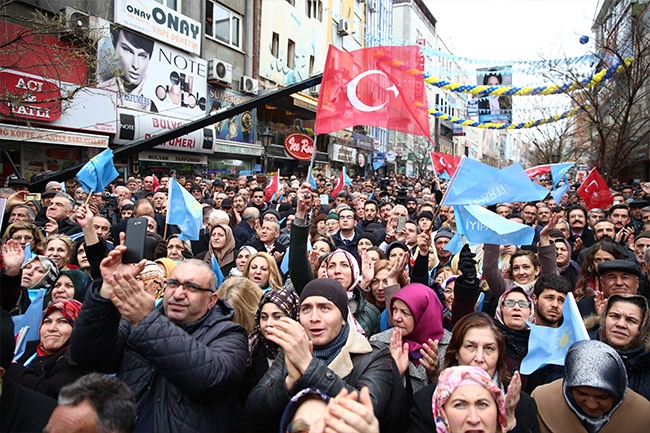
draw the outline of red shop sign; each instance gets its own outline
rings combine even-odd
[[[7,116],[39,120],[44,121],[53,121],[58,119],[61,115],[61,91],[57,85],[48,81],[12,72],[4,71],[0,73],[0,80],[3,84],[1,91],[5,90],[5,94],[0,96],[6,102],[0,103],[0,114]]]
[[[287,136],[284,141],[284,146],[287,153],[294,158],[300,160],[307,160],[311,159],[314,149],[314,142],[311,137],[300,133],[294,133]]]

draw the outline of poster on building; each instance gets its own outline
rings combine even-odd
[[[115,23],[152,37],[157,40],[185,51],[200,55],[201,49],[202,31],[200,23],[163,5],[155,0],[115,0],[114,19]]]
[[[480,122],[511,123],[512,119],[512,96],[487,96],[478,98],[478,115]],[[502,66],[500,67],[480,68],[476,70],[477,81],[477,85],[482,86],[508,86],[512,84],[511,66]]]
[[[216,131],[216,139],[252,144],[255,143],[256,117],[256,110],[254,109],[213,124]],[[211,85],[208,85],[208,94],[207,105],[205,115],[212,115],[220,111],[248,101],[251,97],[238,92]]]
[[[143,111],[158,113],[177,118],[191,119],[204,116],[207,103],[207,61],[171,47],[119,26],[113,26],[109,34],[98,42],[98,61],[97,74],[99,81],[98,88],[112,90],[118,93],[118,106]]]

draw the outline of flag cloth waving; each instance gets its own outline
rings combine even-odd
[[[345,181],[345,177],[344,168],[340,173],[335,184],[331,193],[329,194],[333,197],[337,197],[336,196],[341,190],[343,190],[343,186],[346,184]]]
[[[430,138],[428,103],[424,87],[423,64],[419,46],[393,46],[375,47],[346,52],[330,45],[327,56],[318,102],[315,129],[316,134],[324,134],[357,125],[372,125],[423,136]]]
[[[198,201],[184,188],[173,178],[169,182],[169,192],[167,216],[167,224],[173,224],[177,225],[181,228],[181,232],[178,238],[181,240],[198,240],[200,230],[202,226],[202,207]]]
[[[107,185],[120,175],[115,168],[113,162],[113,153],[111,149],[107,149],[92,158],[88,163],[84,165],[78,173],[77,178],[81,184],[83,190],[87,193],[91,191],[98,192],[102,192]]]
[[[593,168],[577,191],[578,195],[584,200],[587,210],[590,210],[594,208],[605,208],[613,203],[613,196],[608,186],[596,168]]]
[[[523,374],[531,374],[536,370],[548,364],[564,365],[564,360],[566,353],[571,345],[578,341],[590,339],[572,293],[568,293],[563,308],[563,321],[561,326],[557,328],[529,324],[530,328],[530,335],[528,343],[528,352],[526,356],[522,361],[520,371]]]
[[[280,188],[279,173],[279,168],[271,179],[269,183],[265,188],[265,200],[267,203],[272,201],[277,194]]]
[[[444,153],[432,151],[430,155],[433,166],[435,172],[439,175],[446,171],[448,175],[453,176],[461,160],[460,156],[449,155]]]
[[[505,218],[480,206],[474,205],[468,205],[466,206],[454,206],[454,212],[456,219],[458,232],[466,237],[469,242],[477,244],[480,243],[485,243],[501,245],[530,245],[533,240],[535,229],[531,226],[524,225]]]

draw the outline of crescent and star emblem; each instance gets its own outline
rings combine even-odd
[[[370,106],[362,102],[357,95],[357,88],[361,80],[366,77],[372,75],[380,75],[386,77],[390,82],[390,78],[383,72],[378,70],[368,70],[358,75],[347,84],[347,96],[351,104],[358,110],[364,112],[371,112],[381,110],[389,101],[389,99],[377,106]],[[395,85],[391,83],[390,87],[385,90],[392,91],[395,97],[399,96],[399,91]]]
[[[598,182],[596,180],[592,180],[585,188],[585,192],[590,193],[591,193],[590,188],[593,185],[597,186],[596,187],[596,191],[598,188]]]

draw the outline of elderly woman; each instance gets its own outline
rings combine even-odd
[[[76,364],[71,360],[68,349],[73,328],[82,304],[74,299],[69,299],[54,302],[45,310],[39,329],[39,340],[27,343],[26,351],[7,372],[7,377],[26,387],[50,396],[56,398],[61,388],[84,375],[87,371]]]
[[[74,270],[67,270],[65,271],[61,271],[58,278],[51,289],[44,295],[44,308],[48,306],[50,302],[55,302],[70,299],[74,299],[80,302],[84,301],[86,293],[92,282],[89,276],[82,271]]]
[[[527,321],[535,324],[535,315],[532,298],[528,296],[523,288],[514,287],[500,296],[495,317],[500,328],[506,339],[506,348],[505,352],[508,369],[511,373],[519,369],[521,362],[528,352],[528,342],[530,335],[530,329],[526,323]]]
[[[593,433],[646,432],[650,423],[650,402],[629,388],[624,364],[615,349],[604,343],[592,340],[575,342],[569,349],[565,359],[565,378],[536,388],[532,394],[538,408],[538,419],[542,433]]]
[[[629,388],[640,394],[650,401],[650,337],[648,333],[650,326],[650,314],[646,298],[638,295],[610,295],[606,302],[606,306],[601,316],[592,316],[585,318],[585,323],[590,332],[591,339],[597,339],[613,347],[621,357],[627,373]]]
[[[60,270],[69,270],[68,265],[75,251],[75,247],[74,243],[70,237],[64,234],[57,234],[48,236],[45,242],[44,255],[52,259]]]
[[[500,388],[494,384],[488,374],[482,369],[478,367],[459,366],[446,369],[440,374],[440,378],[432,400],[432,410],[437,433],[464,433],[470,431],[489,433],[502,433],[506,431],[509,421],[506,416],[505,405],[505,399]]]
[[[248,260],[251,255],[257,254],[257,250],[251,246],[244,246],[239,249],[235,260],[235,264],[232,268],[228,276],[233,276],[238,277],[243,276],[243,272]]]
[[[35,253],[42,252],[45,243],[45,239],[42,233],[37,226],[31,223],[22,221],[17,221],[8,226],[2,238],[2,242],[3,246],[9,239],[17,240],[23,250],[28,243],[30,246],[30,250]]]
[[[197,258],[202,259],[214,268],[217,263],[221,271],[224,276],[229,274],[231,269],[235,266],[235,249],[236,243],[231,228],[224,224],[217,224],[211,228],[208,250],[201,258],[201,254],[197,255]]]

